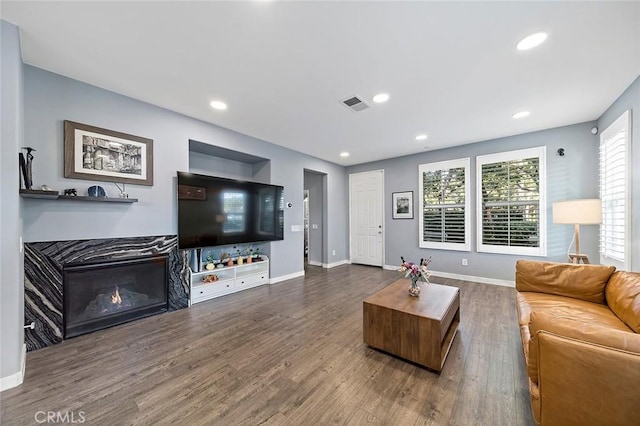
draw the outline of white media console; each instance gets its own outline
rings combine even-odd
[[[245,263],[241,265],[226,266],[209,270],[204,269],[199,272],[195,272],[191,271],[190,277],[191,291],[190,300],[191,304],[202,302],[211,299],[269,283],[269,260],[267,256],[261,255],[262,261],[253,260],[252,263]],[[218,280],[211,282],[204,282],[205,278],[212,275],[217,276]]]

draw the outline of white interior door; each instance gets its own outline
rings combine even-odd
[[[350,185],[350,259],[352,263],[356,263],[377,266],[383,266],[384,218],[384,191],[383,187],[384,177],[384,170],[351,174],[349,179]]]

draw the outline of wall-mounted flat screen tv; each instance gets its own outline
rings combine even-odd
[[[178,223],[179,249],[185,249],[269,241],[282,240],[284,225],[284,188],[280,186],[229,179],[183,172],[177,172]]]

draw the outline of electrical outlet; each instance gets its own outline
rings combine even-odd
[[[334,249],[332,252],[333,257],[334,255],[335,257],[336,252]]]
[[[468,266],[468,259],[464,258],[462,260],[462,266]]]
[[[24,245],[22,236],[20,236],[19,241],[19,253],[22,254],[24,250]]]

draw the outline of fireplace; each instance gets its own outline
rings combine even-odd
[[[142,257],[105,260],[107,261],[65,264],[63,270],[63,324],[64,338],[73,337],[163,312],[168,310],[168,266],[166,254]]]

